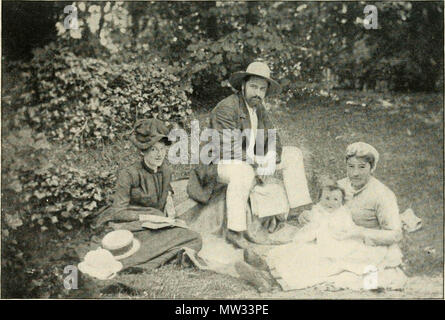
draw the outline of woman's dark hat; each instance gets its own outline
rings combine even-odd
[[[167,145],[170,145],[171,143],[168,139],[169,130],[162,121],[152,118],[154,119],[143,119],[138,121],[135,126],[134,132],[130,138],[130,140],[138,149],[143,150],[147,150],[157,142],[161,141]]]

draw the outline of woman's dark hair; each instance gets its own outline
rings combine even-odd
[[[157,142],[159,142],[163,144],[164,146],[168,146],[172,144],[171,143],[168,139],[168,137],[164,137]],[[142,153],[147,153],[151,151],[154,147],[155,144],[152,145],[147,148],[148,149],[142,150],[141,149]]]
[[[370,164],[371,169],[373,169],[375,164],[375,158],[372,154],[368,154],[363,156],[358,156],[355,154],[351,154],[353,155],[347,155],[346,158],[346,163],[350,158],[355,157],[359,159],[363,159],[366,162]]]

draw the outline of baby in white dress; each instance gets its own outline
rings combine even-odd
[[[348,210],[344,205],[344,191],[338,185],[330,185],[322,188],[319,201],[310,212],[310,222],[297,232],[292,243],[276,247],[267,253],[266,261],[274,278],[278,281],[284,290],[300,289],[330,280],[332,276],[337,275],[344,271],[348,271],[358,275],[358,282],[367,265],[379,266],[384,261],[388,248],[383,246],[379,247],[366,246],[361,239],[347,238],[342,238],[341,233],[356,227]]]
[[[320,191],[319,202],[313,207],[311,211],[306,213],[306,217],[310,217],[310,222],[303,227],[296,235],[293,241],[299,243],[315,240],[317,244],[325,246],[328,248],[335,248],[338,244],[335,238],[335,233],[339,233],[348,230],[354,226],[349,210],[343,205],[345,196],[344,190],[337,185],[333,184],[333,185],[324,186]],[[344,241],[342,245],[344,247]]]

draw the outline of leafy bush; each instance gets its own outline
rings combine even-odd
[[[132,128],[136,119],[155,117],[168,122],[183,124],[191,113],[191,103],[178,78],[168,72],[163,65],[152,63],[110,63],[104,60],[77,56],[67,47],[52,43],[42,49],[35,50],[34,57],[31,62],[35,93],[35,105],[23,109],[31,126],[37,130],[44,133],[52,140],[75,143],[76,148],[87,146],[96,146],[100,143],[109,143]]]
[[[52,250],[50,241],[54,241],[59,245],[64,243],[70,234],[89,227],[89,218],[94,216],[107,206],[109,197],[115,185],[115,176],[107,170],[96,172],[92,170],[88,173],[65,164],[60,165],[51,158],[53,150],[43,133],[37,134],[30,129],[21,129],[2,137],[2,224],[2,294],[12,297],[56,297],[63,293],[63,264],[61,260],[49,261],[48,256]],[[39,257],[41,253],[46,254],[45,258]],[[68,248],[63,247],[64,253]]]
[[[53,161],[48,161],[48,153],[52,151],[43,134],[33,136],[32,131],[28,129],[24,129],[15,134],[10,134],[2,143],[5,156],[2,162],[2,176],[5,193],[5,207],[3,216],[6,237],[11,230],[15,230],[23,226],[27,228],[39,227],[43,231],[47,230],[51,225],[60,230],[71,230],[74,223],[78,225],[94,212],[106,205],[108,196],[112,191],[115,181],[115,176],[111,173],[106,171],[100,172],[86,172],[67,165],[56,166]]]
[[[131,5],[150,12],[150,17],[146,18],[145,28],[136,33],[138,43],[153,44],[147,45],[145,50],[153,52],[160,48],[157,52],[171,67],[172,72],[179,74],[183,79],[189,79],[193,90],[192,98],[207,108],[212,107],[221,99],[231,93],[230,87],[227,80],[233,72],[243,70],[254,60],[262,60],[267,62],[272,71],[272,77],[280,82],[283,88],[283,97],[287,99],[295,96],[311,94],[318,92],[308,88],[300,83],[314,83],[321,80],[326,58],[323,52],[332,49],[317,38],[315,42],[311,35],[318,33],[316,37],[322,37],[320,22],[315,28],[313,21],[317,19],[317,4],[312,5],[306,10],[300,9],[309,5],[298,6],[294,3],[283,3],[275,4],[250,2],[252,3],[206,3],[190,3],[177,5],[172,3],[157,3],[143,9],[136,3]],[[323,44],[324,51],[318,45]]]
[[[195,97],[202,99],[219,91],[220,98],[228,92],[220,89],[228,84],[223,82],[232,72],[242,70],[254,59],[261,58],[268,62],[273,72],[273,77],[280,81],[288,98],[312,92],[299,84],[322,82],[326,77],[325,72],[329,71],[336,77],[329,86],[376,89],[383,87],[395,90],[432,90],[444,81],[440,78],[443,62],[442,48],[443,44],[443,4],[439,2],[417,3],[385,2],[373,4],[378,8],[378,30],[368,30],[363,25],[365,3],[316,2],[312,3],[282,2],[254,2],[240,3],[219,2],[206,4],[196,3],[156,3],[149,6],[132,3],[130,13],[140,27],[135,30],[134,38],[146,45],[148,51],[156,51],[184,77],[191,80]]]
[[[32,86],[32,75],[29,63],[21,62],[10,62],[2,64],[3,71],[2,76],[2,106],[1,110],[2,114],[2,132],[10,129],[23,127],[23,123],[27,121],[23,111],[28,107],[34,105],[35,92]]]

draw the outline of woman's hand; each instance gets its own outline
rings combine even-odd
[[[362,239],[363,237],[363,233],[360,227],[356,226],[346,229],[337,231],[333,233],[333,237],[337,240],[357,239]]]

